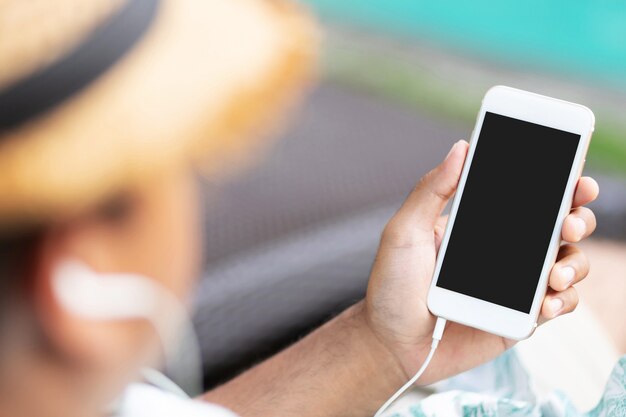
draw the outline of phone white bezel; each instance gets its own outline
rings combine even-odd
[[[547,288],[547,281],[551,268],[555,261],[560,243],[561,226],[570,209],[575,188],[583,167],[586,153],[594,127],[595,120],[592,111],[584,106],[504,86],[497,86],[490,89],[485,95],[470,142],[470,146],[457,191],[453,201],[447,227],[440,248],[433,277],[428,296],[428,308],[434,315],[511,339],[519,340],[527,338],[533,333]],[[440,271],[472,161],[486,112],[490,112],[574,133],[579,134],[581,137],[561,204],[530,311],[526,313],[442,288],[436,286]]]

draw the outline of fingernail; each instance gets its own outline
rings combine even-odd
[[[575,277],[575,270],[573,267],[569,266],[565,266],[561,268],[560,273],[562,277],[562,279],[566,288],[570,286],[572,283]]]
[[[450,157],[456,148],[458,145],[459,147],[459,143],[463,142],[463,139],[462,139],[458,141],[454,143],[454,144],[448,153],[448,155],[446,155],[446,159],[450,158]]]
[[[576,235],[579,239],[583,237],[586,231],[586,225],[585,221],[581,218],[575,218],[574,225]]]
[[[564,306],[564,304],[562,300],[558,298],[554,298],[549,301],[549,305],[550,309],[552,312],[552,317],[556,317]]]
[[[445,159],[443,160],[447,160],[454,151],[456,147],[457,147],[460,141],[459,141],[454,144],[453,145],[447,155]]]

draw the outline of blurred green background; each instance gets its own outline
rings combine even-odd
[[[462,123],[473,122],[482,95],[493,84],[505,84],[587,104],[596,114],[597,122],[588,160],[591,169],[620,177],[626,176],[626,146],[624,112],[626,108],[626,1],[567,0],[514,2],[510,1],[497,2],[484,0],[435,2],[419,0],[360,1],[353,0],[305,0],[326,28],[325,37],[323,76],[327,79],[381,96]]]

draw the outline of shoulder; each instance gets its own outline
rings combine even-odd
[[[173,416],[186,417],[237,417],[234,413],[220,406],[186,398],[167,392],[146,384],[132,384],[126,390],[118,408],[118,417],[169,417]]]

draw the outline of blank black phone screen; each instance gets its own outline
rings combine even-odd
[[[436,286],[526,313],[530,310],[580,139],[580,135],[493,113],[487,111],[484,120],[438,279]]]

